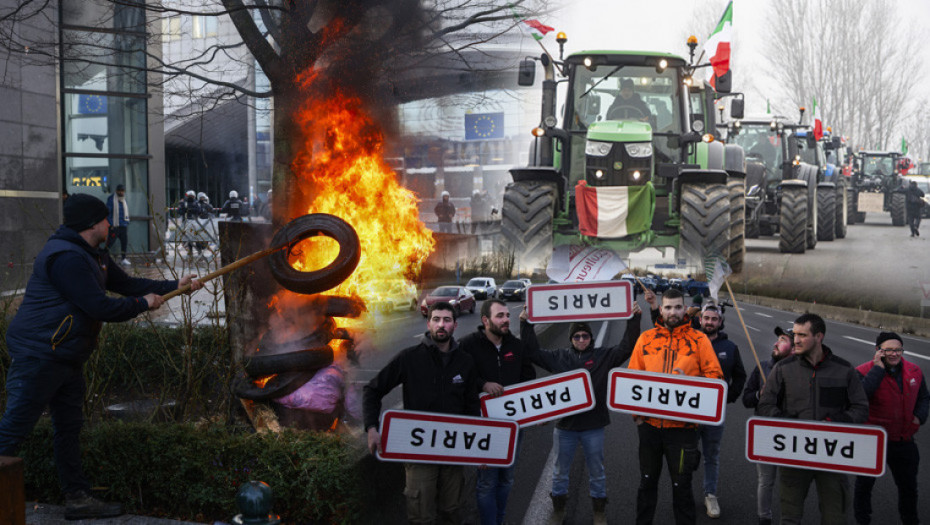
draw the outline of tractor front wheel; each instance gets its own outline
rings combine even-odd
[[[779,240],[779,250],[783,253],[804,253],[806,248],[808,224],[808,189],[803,187],[785,187],[782,191],[779,222],[780,235]]]
[[[891,196],[891,214],[893,226],[904,226],[906,214],[905,195],[903,192],[894,192]]]
[[[848,200],[847,196],[849,189],[847,188],[845,179],[840,175],[836,184],[836,191],[835,204],[836,202],[835,238],[842,239],[846,237],[847,230],[848,210]]]
[[[746,217],[745,194],[745,176],[730,176],[727,181],[730,203],[730,222],[728,263],[734,273],[741,273],[745,257]]]
[[[681,186],[680,213],[681,219],[680,242],[680,251],[686,258],[700,263],[705,256],[712,255],[728,256],[730,247],[729,242],[731,208],[729,191],[726,185],[711,183],[686,183]]]
[[[506,247],[511,250],[522,268],[535,265],[551,255],[553,230],[552,226],[556,201],[556,189],[554,185],[537,181],[522,181],[509,184],[505,189],[501,214],[502,223],[501,227]]]
[[[832,241],[835,239],[836,199],[835,187],[818,187],[816,191],[817,201],[817,241]]]

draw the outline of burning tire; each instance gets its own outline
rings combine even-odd
[[[288,249],[279,251],[270,256],[271,271],[276,281],[284,288],[302,294],[316,294],[337,286],[350,276],[357,266],[360,258],[360,243],[356,232],[349,224],[335,216],[326,214],[313,214],[298,217],[276,233],[272,241],[272,247],[289,243]],[[336,240],[340,246],[338,255],[330,264],[321,269],[303,273],[293,268],[288,261],[292,249],[300,241],[316,235],[324,235]]]
[[[848,207],[848,197],[849,189],[847,188],[845,179],[839,174],[836,186],[836,196],[835,200],[836,206],[835,238],[842,239],[846,237],[847,229],[847,223],[849,214]]]
[[[835,187],[831,184],[825,184],[818,186],[816,191],[817,199],[817,241],[832,241],[835,239],[836,199]]]
[[[503,197],[502,214],[502,232],[505,240],[518,260],[522,260],[524,266],[534,264],[552,255],[552,223],[555,211],[556,189],[554,185],[537,181],[513,182],[507,186]]]
[[[334,357],[332,348],[323,346],[287,353],[262,355],[260,352],[244,362],[244,367],[248,375],[252,377],[258,377],[290,371],[315,371],[333,363]]]
[[[273,377],[263,386],[256,385],[252,379],[246,376],[238,376],[233,383],[233,390],[236,396],[255,401],[267,401],[285,396],[292,393],[312,379],[317,371],[298,371],[279,373]]]
[[[704,256],[715,254],[725,255],[729,253],[730,209],[730,198],[729,191],[725,185],[709,183],[684,183],[682,187],[680,210],[681,214],[680,253],[692,261],[700,261]]]
[[[905,196],[904,192],[894,192],[891,196],[891,208],[892,226],[904,226],[906,213]]]
[[[779,241],[779,250],[783,253],[805,253],[808,225],[808,192],[807,188],[798,186],[787,186],[782,189],[779,223],[780,236]]]
[[[730,201],[730,222],[728,263],[734,273],[738,273],[742,271],[745,255],[746,212],[745,199],[745,177],[741,175],[731,175],[728,179],[727,184]]]

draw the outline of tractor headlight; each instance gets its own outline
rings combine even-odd
[[[612,148],[613,144],[608,142],[604,142],[590,141],[590,140],[586,142],[586,146],[585,151],[587,155],[602,157],[607,156],[610,152]]]
[[[651,157],[653,153],[652,143],[627,143],[625,147],[627,154],[632,157],[637,158]]]

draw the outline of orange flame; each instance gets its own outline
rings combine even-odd
[[[383,160],[384,139],[380,126],[368,116],[360,99],[340,92],[323,98],[311,97],[303,104],[297,119],[304,137],[303,148],[296,153],[292,169],[299,179],[298,185],[308,196],[308,201],[297,213],[329,213],[346,220],[357,231],[361,246],[361,259],[358,267],[349,279],[327,294],[359,297],[368,304],[386,291],[391,282],[412,278],[418,275],[423,262],[433,249],[434,241],[431,233],[418,218],[417,198],[414,193],[401,186],[394,171]],[[297,270],[308,271],[321,268],[333,260],[338,252],[338,244],[324,236],[302,242],[291,263]],[[305,84],[312,83],[315,77],[311,74],[301,79]]]

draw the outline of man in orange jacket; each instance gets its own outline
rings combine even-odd
[[[696,424],[657,418],[634,416],[639,432],[639,455],[641,478],[637,496],[636,524],[651,524],[654,518],[658,494],[658,485],[663,460],[667,461],[673,488],[673,508],[676,525],[696,523],[695,502],[691,484],[692,474],[699,464],[698,433]],[[669,289],[662,296],[661,316],[656,323],[656,328],[644,332],[637,340],[628,368],[645,371],[723,379],[722,371],[710,341],[704,333],[691,327],[685,308],[683,296],[679,290]]]

